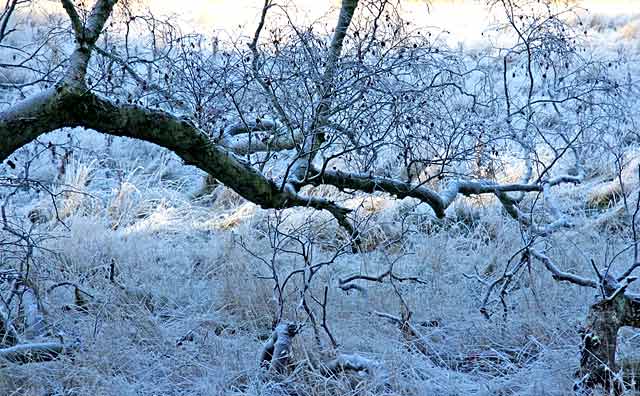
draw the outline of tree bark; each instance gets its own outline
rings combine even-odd
[[[214,143],[187,118],[181,118],[160,110],[147,109],[136,105],[118,105],[93,93],[62,83],[54,88],[17,104],[7,111],[0,114],[0,160],[4,160],[19,148],[32,141],[42,134],[66,127],[84,127],[111,135],[135,138],[157,144],[174,152],[187,164],[196,166],[210,174],[245,198],[265,208],[283,208],[297,206],[305,206],[339,212],[339,207],[327,200],[305,198],[278,188],[276,184],[231,152]]]
[[[269,371],[279,374],[286,374],[290,361],[290,352],[292,345],[293,338],[297,334],[298,328],[296,324],[292,323],[281,323],[277,325],[272,334],[265,344],[262,351],[260,359],[262,365],[268,365]]]
[[[620,365],[616,360],[617,336],[620,328],[626,326],[640,328],[640,297],[620,293],[613,298],[606,298],[592,305],[587,316],[587,322],[583,333],[580,366],[576,388],[591,388],[600,385],[616,396],[624,393],[625,385]]]

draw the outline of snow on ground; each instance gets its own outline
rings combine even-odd
[[[83,131],[70,140],[65,130],[44,136],[11,157],[17,170],[2,165],[0,176],[13,175],[39,151],[44,151],[30,166],[30,177],[51,186],[62,222],[49,221],[55,214],[48,191],[21,191],[11,199],[11,218],[28,225],[27,215],[35,209],[44,213],[45,221],[34,226],[36,231],[48,235],[33,263],[34,276],[42,287],[64,280],[76,282],[94,295],[98,305],[88,314],[65,309],[73,300],[72,289],[59,288],[48,296],[47,317],[66,339],[81,338],[83,347],[74,357],[51,363],[0,368],[0,394],[25,395],[286,395],[282,383],[263,381],[257,359],[264,337],[269,334],[274,307],[273,294],[264,263],[242,247],[267,260],[272,252],[266,231],[274,215],[246,202],[221,186],[213,192],[218,199],[200,195],[205,174],[183,164],[176,156],[150,144]],[[372,249],[362,253],[341,255],[324,276],[329,285],[329,324],[342,352],[357,353],[380,362],[384,368],[377,378],[340,376],[326,380],[302,371],[294,374],[288,387],[297,387],[297,394],[478,395],[568,395],[578,361],[579,329],[594,291],[557,283],[536,264],[521,280],[521,287],[509,294],[507,312],[498,306],[490,322],[478,310],[485,289],[472,274],[490,275],[502,270],[511,256],[521,247],[518,227],[492,202],[464,198],[454,208],[451,221],[436,223],[429,209],[410,200],[398,201],[379,194],[350,204],[363,207],[367,242]],[[589,193],[614,177],[611,166],[600,164],[603,175],[580,186],[559,188],[557,192],[564,209],[573,213],[578,227],[553,235],[548,253],[561,268],[590,276],[590,259],[602,264],[629,242],[613,207],[611,217],[595,223],[587,206]],[[392,260],[398,260],[394,267],[401,273],[426,280],[423,284],[397,283],[433,354],[458,366],[443,368],[436,360],[408,350],[397,327],[375,314],[380,311],[399,316],[400,304],[391,284],[366,284],[366,293],[338,289],[338,279],[353,273],[380,274]],[[589,37],[594,55],[626,58],[618,73],[637,78],[640,17],[631,13],[615,14],[599,10],[585,21],[595,32]],[[315,225],[300,234],[319,241],[313,260],[327,259],[332,252],[321,244],[340,243],[341,232],[327,216],[299,208],[286,211],[285,227],[302,227],[311,216]],[[154,307],[117,289],[108,281],[108,269],[115,262],[120,282],[154,296]],[[304,331],[295,345],[294,356],[301,361],[313,341],[311,331]],[[277,264],[283,273],[300,265],[300,257],[283,254]],[[635,332],[623,333],[623,355],[632,355],[637,347]],[[60,153],[51,148],[72,151],[61,170]],[[411,213],[406,235],[398,219]],[[286,314],[293,318],[301,312],[293,305]],[[381,247],[403,234],[401,242]],[[618,257],[620,267],[630,255]]]

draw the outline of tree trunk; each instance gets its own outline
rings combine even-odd
[[[604,387],[610,394],[619,395],[624,392],[625,386],[620,366],[616,359],[617,336],[620,328],[626,326],[640,328],[640,298],[619,293],[616,297],[601,300],[591,306],[587,317],[587,321],[583,336],[578,383],[576,385],[576,390],[583,387],[590,388],[600,385]]]
[[[294,323],[280,323],[275,328],[271,336],[264,346],[260,358],[261,364],[268,367],[270,372],[274,372],[278,374],[286,374],[290,361],[290,356],[293,339],[298,331],[298,326]]]

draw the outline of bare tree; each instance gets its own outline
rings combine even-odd
[[[603,64],[579,56],[579,34],[566,20],[575,10],[557,10],[555,1],[489,1],[504,12],[504,28],[515,38],[511,45],[495,47],[489,57],[470,60],[447,48],[435,37],[403,20],[393,1],[343,0],[333,30],[324,33],[321,26],[297,27],[285,8],[271,0],[264,2],[258,25],[246,48],[241,39],[227,43],[197,35],[183,35],[171,23],[137,11],[133,2],[98,0],[86,11],[72,0],[60,0],[71,24],[68,32],[75,40],[60,62],[48,62],[44,69],[33,60],[18,59],[10,67],[31,69],[28,97],[7,106],[0,114],[0,159],[7,160],[16,150],[48,132],[66,128],[87,128],[112,136],[125,136],[157,144],[177,154],[186,164],[196,166],[249,201],[269,210],[304,207],[328,211],[348,233],[356,250],[360,235],[351,209],[310,192],[312,186],[331,186],[345,194],[387,193],[400,199],[413,198],[429,206],[437,218],[443,218],[458,196],[492,195],[521,227],[524,244],[519,261],[510,260],[501,277],[488,283],[483,308],[504,298],[516,276],[537,259],[556,280],[602,289],[607,313],[615,300],[633,308],[634,300],[624,293],[635,265],[611,285],[606,275],[594,280],[561,270],[540,247],[546,236],[573,224],[559,209],[552,194],[555,186],[582,182],[589,170],[585,158],[608,119],[625,116],[619,97],[624,84],[609,77]],[[337,344],[317,310],[326,311],[327,288],[323,299],[314,294],[310,285],[318,268],[325,267],[308,259],[308,243],[278,231],[272,237],[299,243],[304,267],[282,278],[271,261],[265,259],[279,302],[275,331],[263,356],[277,372],[284,368],[280,356],[298,329],[284,322],[285,303],[281,291],[294,275],[302,280],[302,304],[318,340],[323,333],[331,344]],[[498,177],[502,153],[521,151],[522,173],[513,178]],[[396,275],[393,267],[376,277],[345,279],[339,287],[350,288],[356,280],[380,282],[419,281]],[[409,307],[399,316],[382,315],[398,324],[407,340],[419,340],[419,333],[411,328]],[[19,2],[9,2],[1,20],[0,41],[11,32],[10,18]],[[270,29],[269,17],[275,13],[287,23]],[[510,80],[523,77],[527,90],[515,90]],[[547,106],[554,108],[555,118],[549,120],[541,109]],[[346,358],[333,364],[335,370],[355,361]],[[131,39],[138,28],[145,32],[138,41]],[[588,361],[582,365],[589,374],[595,370]],[[14,337],[7,320],[4,333]],[[13,84],[12,89],[25,89],[24,84]],[[38,54],[39,48],[20,51]],[[634,323],[633,318],[613,325]],[[496,67],[502,78],[494,81]]]
[[[402,21],[390,21],[390,4],[364,3],[362,12],[373,12],[374,21],[371,32],[352,31],[347,52],[344,47],[358,2],[344,1],[329,47],[323,50],[314,34],[290,27],[299,41],[287,44],[276,41],[272,48],[260,49],[259,42],[268,11],[276,5],[265,1],[261,22],[250,45],[250,66],[242,81],[256,82],[268,101],[273,117],[264,123],[260,117],[248,117],[246,108],[238,108],[237,115],[249,134],[239,134],[235,123],[221,134],[203,129],[212,123],[203,118],[203,98],[194,98],[196,121],[163,110],[139,105],[139,96],[124,103],[117,97],[112,100],[95,91],[90,67],[92,59],[107,50],[99,48],[99,40],[116,1],[98,1],[84,20],[72,1],[62,1],[74,31],[76,47],[69,56],[63,76],[52,86],[4,110],[0,118],[1,158],[5,159],[18,148],[47,132],[62,128],[82,126],[112,135],[133,137],[155,143],[175,152],[188,164],[197,166],[247,199],[265,208],[306,206],[331,212],[342,225],[354,233],[347,218],[350,211],[326,199],[301,194],[301,188],[308,185],[333,185],[342,190],[381,191],[400,197],[414,197],[430,205],[438,217],[445,217],[445,211],[458,195],[497,194],[516,215],[509,192],[542,192],[543,186],[580,181],[578,176],[562,175],[550,178],[546,169],[541,170],[538,179],[512,184],[499,184],[493,180],[459,178],[460,172],[450,165],[460,162],[474,148],[466,146],[466,136],[476,132],[461,119],[476,111],[478,95],[467,92],[461,79],[474,71],[446,70],[446,58],[454,55],[443,55],[426,40],[406,33]],[[233,153],[272,152],[296,146],[295,152],[281,174],[269,179],[248,161]],[[378,176],[371,156],[386,148],[396,150],[406,165],[408,179]],[[449,180],[440,190],[413,178],[411,174],[419,163],[440,167],[428,180]],[[138,83],[136,68],[131,58],[118,60],[117,54],[109,52],[108,57],[116,62]],[[453,113],[444,97],[450,91],[458,92],[463,111]],[[322,69],[293,71],[289,76],[283,67],[293,63],[309,69],[313,60],[321,60]],[[420,119],[421,108],[440,105],[443,114],[427,113],[432,119]],[[356,172],[336,165],[353,158],[350,166],[361,164]],[[311,59],[290,60],[285,57],[303,53]],[[231,100],[241,104],[228,87],[224,87]],[[192,67],[205,73],[205,68],[191,62]],[[304,95],[289,89],[309,89]],[[175,95],[166,86],[161,93]],[[276,133],[269,133],[270,125],[277,126]],[[183,38],[182,45],[196,45]],[[144,62],[157,63],[157,56]],[[290,102],[295,97],[303,98],[301,102]],[[154,52],[168,51],[166,46]],[[373,123],[375,113],[381,119]],[[254,134],[255,129],[266,131]]]

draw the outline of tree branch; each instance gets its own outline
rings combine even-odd
[[[51,342],[47,343],[22,344],[7,348],[0,349],[0,359],[13,363],[18,363],[23,364],[30,363],[51,361],[66,353],[67,350],[63,344],[55,342]]]
[[[55,89],[44,92],[34,97],[19,103],[0,115],[0,160],[4,160],[17,149],[33,140],[42,134],[66,127],[84,127],[115,136],[122,136],[144,140],[171,150],[184,160],[186,164],[197,166],[231,188],[246,199],[259,205],[264,208],[283,208],[303,206],[327,210],[335,215],[345,216],[349,211],[326,199],[304,196],[288,190],[280,190],[274,182],[226,149],[214,143],[187,118],[182,118],[160,110],[147,109],[136,105],[119,105],[90,92],[62,84]]]
[[[532,256],[541,261],[547,270],[551,273],[554,280],[560,281],[564,281],[578,285],[593,288],[598,288],[599,284],[595,280],[581,277],[577,275],[561,271],[557,266],[550,258],[543,254],[533,249],[528,250]]]
[[[82,40],[84,33],[84,28],[83,23],[74,5],[72,0],[61,0],[63,7],[68,15],[72,25],[77,40]]]
[[[313,121],[308,132],[305,136],[299,155],[295,162],[291,165],[289,173],[285,178],[286,183],[295,188],[299,187],[300,183],[305,180],[310,169],[311,169],[313,160],[324,140],[324,135],[321,130],[329,123],[329,114],[332,106],[334,78],[338,65],[338,61],[341,54],[346,33],[350,25],[356,8],[358,4],[358,0],[343,0],[341,6],[341,10],[328,53],[325,70],[320,83],[319,102],[315,109]]]
[[[70,57],[70,63],[64,79],[68,84],[73,84],[78,87],[83,86],[90,57],[93,49],[100,35],[105,24],[108,19],[117,0],[98,0],[91,11],[86,24],[82,29],[82,34],[79,34],[80,26],[79,17],[72,3],[66,0],[63,0],[63,6],[67,12],[72,22],[76,36],[77,43],[76,48]]]

